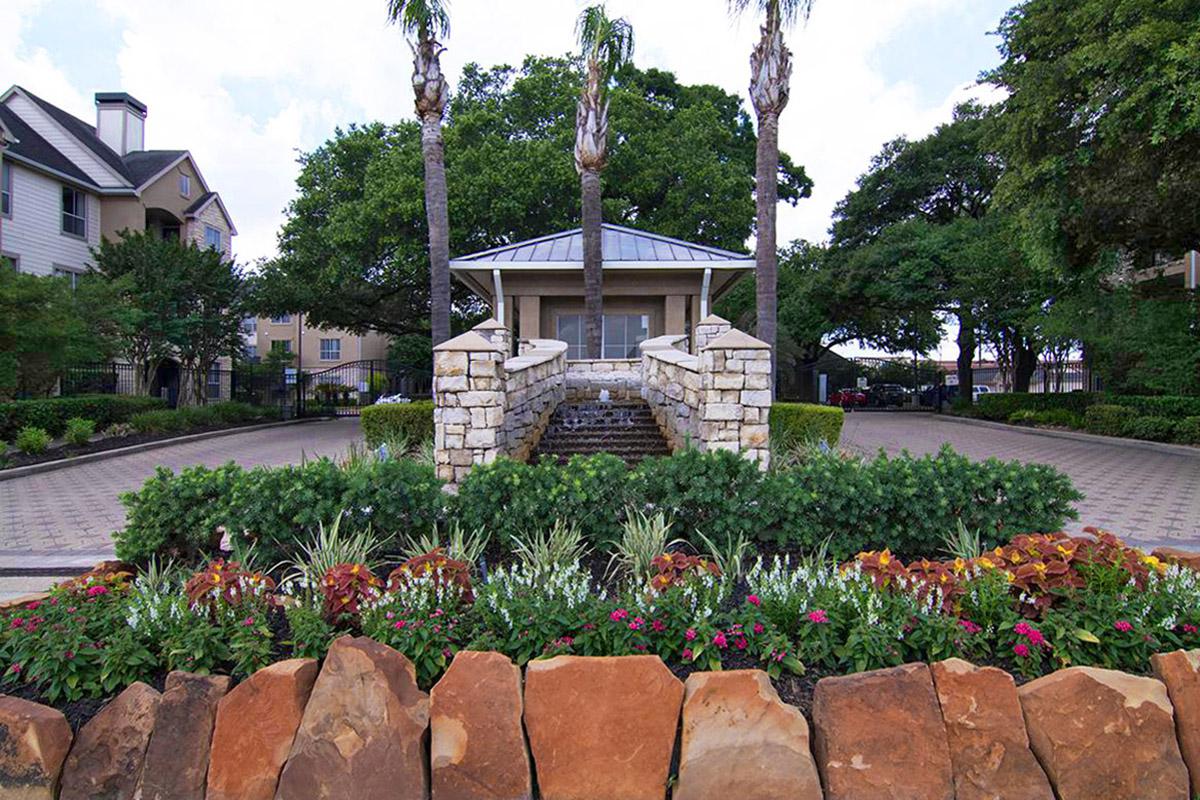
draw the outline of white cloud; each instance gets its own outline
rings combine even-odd
[[[74,86],[65,76],[52,43],[28,41],[28,20],[44,6],[37,0],[6,0],[0,8],[0,74],[89,119],[92,114],[91,94],[97,90],[125,89],[149,104],[148,146],[191,149],[210,184],[222,193],[240,228],[236,247],[243,260],[272,254],[283,208],[294,192],[296,150],[311,149],[330,135],[335,126],[375,119],[392,120],[411,116],[410,53],[398,30],[385,24],[383,0],[330,5],[309,0],[288,3],[212,0],[203,9],[201,30],[180,26],[178,15],[163,13],[161,0],[101,0],[100,6],[122,32],[119,42],[104,44],[115,52],[122,86]],[[818,2],[811,20],[788,35],[795,57],[792,97],[781,123],[781,146],[807,168],[817,185],[812,199],[780,212],[780,237],[824,238],[831,210],[883,142],[901,133],[921,136],[947,117],[962,88],[934,106],[922,105],[920,87],[882,75],[872,56],[901,30],[937,24],[938,16],[955,10],[954,0],[860,0],[854,3]],[[714,83],[744,96],[750,51],[757,34],[757,19],[730,19],[721,0],[609,0],[609,12],[630,18],[637,33],[637,63],[672,70],[682,81]],[[455,0],[451,7],[453,26],[443,64],[453,81],[467,61],[517,64],[528,53],[559,54],[573,47],[573,21],[583,3],[578,0]]]

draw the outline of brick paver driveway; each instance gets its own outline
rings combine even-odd
[[[195,464],[216,466],[232,460],[246,467],[298,463],[305,458],[343,455],[351,442],[360,439],[357,419],[314,422],[224,436],[127,455],[0,482],[0,559],[25,555],[71,552],[111,553],[111,533],[123,526],[124,512],[117,494],[140,486],[159,464],[176,470]]]
[[[992,457],[1053,465],[1067,474],[1086,498],[1076,504],[1080,520],[1067,526],[1074,532],[1087,525],[1103,528],[1140,544],[1164,544],[1194,548],[1200,547],[1200,456],[1144,449],[1126,444],[1066,439],[1024,430],[980,426],[923,413],[851,413],[846,416],[842,446],[871,455],[881,448],[893,455],[905,449],[916,455],[934,452],[945,442],[957,451],[974,459]]]

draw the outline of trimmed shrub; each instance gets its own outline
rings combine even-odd
[[[593,544],[609,542],[618,536],[624,505],[631,499],[628,470],[622,460],[610,453],[590,456],[573,456],[565,467],[548,457],[533,465],[502,458],[491,464],[474,467],[461,483],[451,508],[452,515],[466,531],[481,527],[492,532],[495,539],[505,543],[513,534],[525,534],[550,527],[559,518],[576,525],[587,540]]]
[[[218,427],[279,418],[278,408],[254,406],[246,403],[229,401],[201,406],[184,407],[172,410],[164,409],[137,414],[130,418],[130,424],[135,431],[142,433],[176,433],[198,428]]]
[[[1127,420],[1121,430],[1121,436],[1143,440],[1161,442],[1169,442],[1174,440],[1178,423],[1174,420],[1163,417],[1151,416],[1136,416],[1131,419]]]
[[[432,439],[434,435],[433,403],[431,400],[406,403],[394,403],[378,404],[363,408],[360,413],[360,426],[367,445],[373,448],[385,443],[406,439],[410,445]]]
[[[1186,417],[1177,424],[1175,435],[1175,440],[1180,443],[1185,444],[1193,444],[1200,445],[1200,415]]]
[[[1140,414],[1146,416],[1161,417],[1177,420],[1192,416],[1200,416],[1200,397],[1186,396],[1124,396],[1114,395],[1106,398],[1105,402],[1135,409]]]
[[[1071,428],[1082,428],[1084,424],[1084,416],[1064,408],[1032,412],[1032,424]]]
[[[1039,412],[1034,411],[1030,409],[1022,409],[1015,411],[1009,415],[1007,422],[1011,424],[1026,425],[1034,424]]]
[[[1126,406],[1107,404],[1100,404],[1088,408],[1085,414],[1085,427],[1088,432],[1102,435],[1115,436],[1123,436],[1127,423],[1137,417],[1136,410]]]
[[[195,560],[203,553],[215,551],[222,537],[219,528],[227,523],[238,486],[246,475],[238,465],[230,463],[214,469],[201,466],[188,467],[177,474],[162,466],[137,492],[125,492],[119,497],[126,510],[126,527],[114,535],[117,556],[122,560],[140,562],[153,557]]]
[[[836,446],[839,440],[844,418],[844,411],[841,407],[799,403],[776,403],[771,406],[769,418],[771,439],[777,443],[816,442],[824,441],[831,446]]]
[[[1096,393],[1073,392],[1069,393],[991,393],[981,395],[971,408],[971,415],[993,421],[1008,421],[1015,412],[1024,410],[1036,412],[1063,410],[1083,416],[1088,407],[1102,401],[1103,396]]]
[[[135,414],[128,420],[131,426],[137,433],[172,433],[184,430],[187,426],[187,418],[177,410],[167,409],[162,409]]]
[[[64,437],[68,443],[79,445],[83,445],[88,443],[95,430],[95,422],[91,420],[75,417],[67,420]]]
[[[78,417],[92,420],[100,429],[113,424],[127,422],[132,415],[140,412],[167,407],[165,401],[158,398],[115,395],[82,395],[78,396],[14,401],[0,403],[0,440],[12,439],[21,428],[32,426],[41,428],[54,436],[61,435],[66,429],[67,420]]]
[[[33,426],[28,426],[19,431],[14,442],[15,448],[28,455],[35,455],[43,453],[47,450],[52,440],[51,435],[44,429]]]

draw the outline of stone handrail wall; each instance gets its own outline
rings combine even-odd
[[[230,677],[171,672],[162,692],[141,682],[130,685],[74,734],[62,711],[17,697],[0,697],[0,797],[72,800],[90,797],[193,798],[211,800],[302,800],[347,796],[475,800],[534,797],[591,800],[650,798],[688,800],[722,797],[733,786],[744,799],[853,800],[878,797],[1025,800],[1184,800],[1200,789],[1200,650],[1154,654],[1151,678],[1085,666],[1063,669],[1017,687],[1009,673],[954,658],[819,679],[808,716],[780,698],[765,671],[692,672],[683,683],[656,656],[594,657],[564,656],[530,661],[524,671],[501,653],[460,651],[428,694],[417,685],[415,667],[403,654],[370,638],[343,636],[332,643],[323,663],[310,659],[281,660],[232,687]]]
[[[534,447],[554,409],[563,400],[567,343],[553,340],[532,340],[519,356],[504,358],[512,340],[507,331],[490,320],[475,329],[434,347],[434,443],[436,471],[452,490],[475,465],[489,463],[503,455],[524,459]]]
[[[506,403],[504,418],[505,455],[524,460],[536,446],[554,410],[565,397],[565,380],[567,343],[556,340],[530,339],[531,348],[504,363]]]
[[[709,317],[697,330],[697,342],[706,342],[696,356],[676,350],[677,337],[658,337],[641,343],[643,394],[671,446],[678,449],[690,440],[701,450],[708,451],[723,449],[741,453],[765,469],[769,466],[769,413],[772,400],[770,349],[766,344],[732,327],[719,318]],[[724,333],[709,339],[706,334],[720,329],[726,327]],[[700,329],[705,326],[710,329],[702,338]]]

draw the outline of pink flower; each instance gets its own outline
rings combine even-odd
[[[589,630],[587,631],[594,630],[596,626],[592,623],[586,623],[582,626],[584,631],[585,630]]]
[[[643,652],[647,649],[645,645],[640,644],[636,644],[632,646],[634,650],[643,651]]]
[[[1028,657],[1030,653],[1028,646],[1024,644],[1016,644],[1013,648],[1014,654],[1020,657]]]
[[[400,630],[405,628],[407,624],[405,620],[398,620],[394,625],[395,630]]]
[[[1037,646],[1047,645],[1046,640],[1039,630],[1032,628],[1031,627],[1026,635],[1030,645]]]
[[[744,650],[747,648],[748,644],[747,640],[743,637],[739,637],[735,642],[736,647],[740,650]]]
[[[655,632],[661,632],[666,628],[665,624],[660,620],[654,620],[651,626]]]
[[[1197,628],[1197,626],[1190,624],[1186,623],[1182,625],[1182,629],[1185,633],[1190,634],[1196,634],[1200,629]]]
[[[1127,633],[1133,630],[1133,625],[1129,622],[1125,620],[1117,620],[1113,626],[1116,630],[1123,633]]]
[[[246,627],[252,627],[255,623],[255,619],[251,616],[246,619],[242,624]]]
[[[64,653],[65,658],[68,660],[73,660],[75,656],[75,652],[73,650],[69,650]]]
[[[41,603],[40,601],[34,601],[27,604],[25,608],[29,611],[35,611],[40,607]]]
[[[628,617],[628,612],[624,609],[618,609],[611,612],[610,617],[611,621],[617,622],[622,620]]]
[[[757,595],[751,594],[746,597],[747,602],[755,606],[760,606],[761,602],[760,598]]]
[[[727,641],[726,637],[724,633],[717,633],[713,640],[713,644],[717,646],[718,648],[723,649],[727,646]]]
[[[628,623],[628,628],[635,631],[641,629],[641,625],[636,619]]]
[[[1021,622],[1014,626],[1014,632],[1020,635],[1027,635],[1031,629],[1029,625],[1025,622]]]
[[[682,652],[682,658],[687,661],[692,660],[693,656],[693,651],[689,648],[685,648]],[[14,665],[14,667],[19,669],[19,665]]]
[[[13,674],[19,674],[22,668],[19,663],[14,663],[9,667],[9,672]]]
[[[765,630],[764,626],[760,623],[755,623],[753,628],[754,634],[762,634]]]
[[[107,587],[100,585],[95,585],[88,588],[86,593],[88,597],[93,597],[109,593]]]
[[[393,611],[389,611],[387,612],[386,613],[385,618],[389,620],[393,619],[395,615]]]
[[[435,624],[431,626],[434,633],[440,633],[443,627],[439,624]]]
[[[826,611],[822,609],[818,609],[806,614],[809,621],[815,624],[824,624],[829,622]]]
[[[976,634],[982,631],[982,627],[967,619],[962,619],[958,621],[961,628],[969,634]]]
[[[685,631],[685,639],[690,642],[696,639],[697,633],[694,629],[690,628]]]

